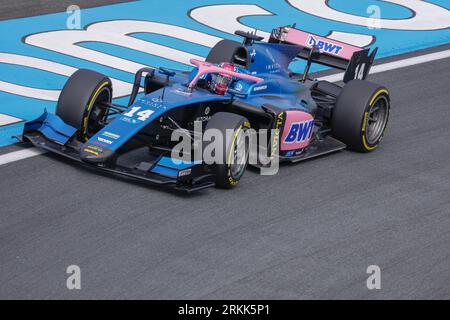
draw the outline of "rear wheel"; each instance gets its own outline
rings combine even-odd
[[[333,111],[332,122],[332,132],[335,137],[345,143],[350,150],[361,152],[370,152],[376,150],[383,138],[389,120],[390,110],[390,99],[388,90],[381,86],[367,81],[353,80],[346,85],[337,100],[336,106]]]
[[[212,116],[206,127],[205,132],[211,129],[216,130],[217,134],[221,134],[223,138],[223,151],[221,159],[216,159],[218,163],[213,164],[213,172],[215,176],[216,187],[228,189],[235,187],[241,179],[245,172],[248,164],[249,152],[249,141],[246,132],[250,129],[250,125],[247,119],[236,114],[220,112]],[[227,129],[229,131],[227,136]]]
[[[214,46],[206,58],[206,62],[213,63],[217,64],[225,62],[233,62],[235,51],[242,45],[235,41],[225,39],[221,41]]]
[[[94,71],[81,69],[74,73],[67,82],[62,91],[57,105],[56,114],[66,123],[79,130],[79,136],[82,141],[85,141],[97,133],[103,127],[103,123],[106,117],[107,109],[103,104],[111,103],[112,99],[112,84],[110,79],[104,75]]]

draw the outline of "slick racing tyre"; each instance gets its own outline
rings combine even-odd
[[[210,131],[213,136],[220,133],[223,138],[223,150],[221,159],[215,159],[217,163],[213,164],[213,172],[215,176],[216,187],[220,188],[229,189],[236,186],[244,174],[248,165],[249,153],[249,139],[246,133],[250,128],[250,122],[245,118],[236,114],[223,112],[220,112],[213,115],[211,119],[208,123],[205,129],[205,134],[211,129],[216,131]],[[204,151],[208,146],[209,142],[204,142]],[[227,130],[229,130],[228,135],[227,139]]]
[[[379,145],[384,136],[385,131],[388,123],[390,112],[390,97],[387,89],[371,82],[358,80],[353,80],[346,85],[338,98],[333,112],[331,124],[333,136],[346,144],[348,149],[359,152],[366,153],[374,151]]]
[[[238,42],[226,39],[221,41],[214,46],[206,58],[206,62],[218,64],[225,62],[233,62],[235,51],[242,45]]]
[[[102,122],[106,116],[107,110],[101,103],[111,103],[113,94],[111,80],[106,76],[94,71],[81,69],[74,73],[67,82],[62,91],[57,104],[56,113],[64,122],[73,127],[79,129],[79,136],[82,141],[86,141],[103,127]]]

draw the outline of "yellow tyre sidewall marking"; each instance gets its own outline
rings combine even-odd
[[[97,89],[90,102],[86,110],[84,119],[83,120],[83,137],[87,142],[87,136],[86,138],[87,133],[89,116],[90,111],[94,103],[101,91],[102,90],[107,86],[109,85],[109,81],[105,82]]]
[[[378,144],[374,146],[370,147],[368,143],[366,137],[367,122],[369,114],[369,112],[365,112],[364,117],[362,131],[362,138],[363,144],[367,151],[371,151],[375,150],[378,146]],[[383,93],[389,96],[389,92],[385,89],[381,89],[374,95],[369,105],[369,110],[370,110],[378,97]]]
[[[250,128],[250,124],[247,122],[246,122],[240,126],[237,130],[234,137],[232,144],[231,144],[228,156],[228,164],[227,162],[228,169],[227,167],[228,173],[228,179],[231,186],[236,186],[238,183],[238,181],[234,179],[231,175],[231,161],[232,151],[234,150],[235,144],[240,133],[244,127],[249,128]]]

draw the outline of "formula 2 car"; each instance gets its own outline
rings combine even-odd
[[[213,186],[228,188],[236,186],[246,170],[249,157],[249,148],[243,147],[247,140],[240,137],[249,130],[272,132],[265,149],[267,156],[282,161],[296,162],[345,149],[361,152],[371,152],[378,147],[382,139],[389,119],[390,103],[389,92],[385,87],[366,81],[377,50],[364,49],[299,30],[293,26],[274,28],[268,43],[254,33],[235,32],[244,38],[243,43],[223,39],[213,48],[204,62],[195,60],[190,61],[196,67],[190,72],[159,68],[145,68],[137,72],[129,103],[126,107],[112,103],[112,84],[109,78],[94,71],[78,70],[67,82],[60,96],[55,114],[46,112],[37,119],[25,124],[23,139],[39,148],[67,157],[91,168],[118,175],[190,192]],[[196,123],[201,123],[201,131],[213,129],[224,134],[231,129],[234,139],[224,142],[222,162],[210,163],[192,158],[197,140],[195,128]],[[313,62],[345,71],[344,86],[311,78],[309,71]],[[182,152],[191,154],[190,161],[177,161],[172,152],[176,143],[171,138],[176,129],[192,140],[191,148]],[[301,74],[292,72],[289,68],[290,63],[297,58],[306,60],[305,71]],[[138,97],[143,88],[144,94]]]

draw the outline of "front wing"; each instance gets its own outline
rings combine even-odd
[[[146,183],[188,192],[192,192],[215,186],[214,179],[207,165],[200,163],[194,163],[190,166],[186,164],[179,164],[162,155],[148,162],[141,162],[132,166],[117,164],[93,164],[83,161],[79,155],[79,149],[69,144],[63,145],[51,140],[38,130],[25,130],[22,140],[30,142],[36,147],[64,157],[74,161],[88,168],[112,175],[139,181]]]

